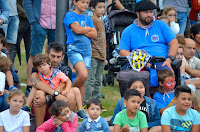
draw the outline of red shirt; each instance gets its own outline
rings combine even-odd
[[[198,0],[191,0],[192,6],[189,16],[189,19],[192,20],[197,21],[197,14],[200,10],[200,3],[199,5]]]

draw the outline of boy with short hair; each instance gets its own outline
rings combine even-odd
[[[158,91],[154,94],[153,99],[155,100],[158,107],[161,115],[162,115],[163,111],[169,107],[174,105],[175,104],[173,98],[174,100],[174,93],[175,81],[175,77],[172,71],[167,69],[163,69],[158,72],[158,78],[159,86]]]
[[[124,103],[126,107],[127,108],[123,110],[117,114],[115,118],[113,123],[114,125],[114,132],[147,132],[148,130],[148,128],[146,116],[143,112],[142,113],[139,109],[141,101],[141,93],[134,89],[129,89],[131,90],[127,90],[124,95]]]
[[[178,86],[177,86],[175,90],[175,95],[174,100],[176,104],[176,106],[173,106],[169,108],[164,111],[161,119],[162,129],[163,132],[178,131],[185,132],[183,131],[192,132],[199,132],[199,126],[200,122],[198,112],[195,110],[190,108],[192,104],[191,90],[188,86],[182,85]]]
[[[95,39],[91,39],[92,52],[91,67],[88,74],[88,78],[86,82],[86,89],[85,93],[84,106],[88,101],[88,100],[92,98],[92,97],[101,100],[101,96],[100,91],[101,93],[102,79],[102,75],[103,73],[106,60],[106,37],[104,25],[103,21],[100,20],[100,18],[105,12],[105,0],[91,0],[89,5],[92,11],[93,11],[93,15],[92,19],[95,27],[97,31],[97,38]],[[94,91],[92,93],[92,87],[94,87]]]
[[[79,128],[79,132],[92,132],[96,131],[101,132],[99,131],[105,132],[109,132],[109,128],[108,124],[106,120],[99,115],[102,113],[102,106],[101,101],[95,98],[91,99],[87,102],[87,107],[86,111],[89,115],[89,117],[85,119],[84,119]]]

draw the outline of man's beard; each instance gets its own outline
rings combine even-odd
[[[153,18],[148,17],[150,18],[150,21],[148,21],[140,17],[139,18],[139,19],[142,25],[146,26],[150,25],[151,21],[152,23]]]

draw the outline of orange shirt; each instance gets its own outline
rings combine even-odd
[[[60,71],[52,80],[52,82],[54,86],[55,89],[58,87],[60,82],[64,82],[63,83],[67,81],[67,79],[69,79],[64,73]],[[41,81],[42,81],[50,87],[52,87],[49,85],[49,81],[42,78],[42,75],[41,77],[40,72],[38,72],[39,77]],[[51,72],[49,76],[47,78],[44,74],[43,76],[48,79],[52,76],[53,70],[53,68],[51,68]]]

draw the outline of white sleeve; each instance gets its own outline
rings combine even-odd
[[[6,77],[5,73],[1,72],[0,73],[0,91],[3,91],[4,92],[5,85],[5,81]]]
[[[0,115],[0,126],[5,126],[3,125],[2,114],[0,114]]]
[[[171,22],[170,23],[170,27],[172,31],[176,34],[178,34],[180,30],[179,24],[174,22],[175,21]]]
[[[30,117],[28,113],[24,111],[23,110],[24,117],[22,126],[30,126]]]

